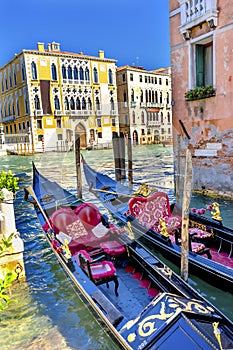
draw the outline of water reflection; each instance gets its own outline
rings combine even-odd
[[[24,157],[11,156],[7,157],[1,157],[1,170],[11,170],[20,177],[20,189],[17,193],[15,211],[17,222],[17,227],[25,244],[24,257],[27,281],[17,284],[12,290],[13,298],[18,300],[18,303],[12,303],[9,308],[0,313],[1,322],[0,345],[1,349],[54,349],[60,350],[73,349],[99,349],[104,350],[119,348],[97,322],[88,308],[82,301],[71,281],[67,277],[50,250],[41,230],[31,205],[23,201],[23,188],[31,184],[32,176],[32,168],[31,164],[33,160],[40,171],[46,176],[57,181],[72,192],[76,194],[76,170],[74,153],[70,152],[65,154],[61,153],[39,154],[34,156]],[[172,147],[150,146],[138,146],[133,149],[133,167],[134,187],[138,187],[137,183],[145,182],[158,188],[166,188],[170,198],[174,196],[173,189],[173,164]],[[200,279],[190,276],[190,283],[213,303],[233,319],[233,312],[229,306],[233,304],[233,296],[229,293],[224,293],[208,285]],[[96,169],[114,177],[113,150],[83,151],[84,156],[88,163]],[[225,224],[233,226],[232,211],[232,202],[220,201],[223,207],[222,216]],[[102,213],[107,211],[88,190],[83,176],[83,198],[98,205]],[[195,195],[192,199],[192,206],[203,207],[209,203],[209,198]]]

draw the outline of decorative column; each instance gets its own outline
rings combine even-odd
[[[14,197],[13,193],[4,188],[2,191],[4,195],[4,199],[0,201],[0,248],[1,246],[0,255],[0,271],[3,276],[6,271],[18,274],[17,275],[17,279],[25,277],[25,273],[23,257],[24,245],[19,233],[16,228],[15,220],[14,207]]]

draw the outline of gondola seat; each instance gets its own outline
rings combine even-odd
[[[102,224],[101,219],[101,215],[97,207],[90,203],[83,203],[73,211],[71,208],[61,208],[54,212],[49,219],[54,232],[58,235],[60,231],[66,234],[72,239],[69,245],[70,250],[72,255],[74,255],[81,249],[91,250],[99,247],[99,243],[103,241],[108,240],[110,236],[109,229]],[[98,226],[98,236],[95,230]],[[44,227],[45,231],[46,229],[47,223]],[[101,230],[101,236],[99,233]]]
[[[210,253],[209,248],[206,247],[205,244],[196,242],[193,242],[190,236],[189,245],[189,250],[193,252],[201,255],[206,254],[209,259],[213,258],[212,257]],[[171,234],[169,238],[170,238],[171,242],[175,244],[181,245],[181,238],[174,237],[176,236],[172,234]]]
[[[116,274],[116,270],[112,262],[104,260],[104,261],[95,262],[91,257],[88,252],[84,250],[80,250],[78,254],[78,260],[76,254],[75,259],[78,264],[81,268],[88,276],[92,282],[96,285],[100,285],[106,283],[107,287],[109,287],[108,283],[112,280],[115,284],[115,295],[118,296],[118,288],[119,284],[118,279]]]
[[[208,232],[200,229],[194,228],[189,228],[188,233],[189,231],[189,234],[193,235],[193,239],[196,241],[200,241],[200,242],[204,241],[213,237],[213,234],[209,232]]]
[[[102,248],[105,253],[111,257],[113,257],[121,255],[125,253],[126,252],[126,248],[118,242],[114,240],[115,241],[108,241],[100,243],[100,247]]]
[[[164,218],[165,220],[167,231],[168,233],[172,233],[181,227],[182,220],[181,216],[177,215],[172,215],[168,195],[164,192],[156,192],[150,196],[146,198],[142,197],[134,197],[129,200],[129,210],[130,214],[136,218],[140,223],[148,229],[154,230],[158,232],[159,220],[160,218]]]

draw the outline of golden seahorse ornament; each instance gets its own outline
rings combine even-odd
[[[223,349],[221,341],[221,332],[218,327],[219,323],[220,322],[213,322],[214,333],[217,340],[219,344],[221,350]]]
[[[213,220],[214,219],[220,221],[222,221],[222,219],[220,215],[220,213],[219,204],[216,202],[215,201],[212,205],[213,212],[212,210],[211,212]]]

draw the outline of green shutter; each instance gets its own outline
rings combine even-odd
[[[196,86],[204,86],[204,46],[202,45],[196,45]]]

